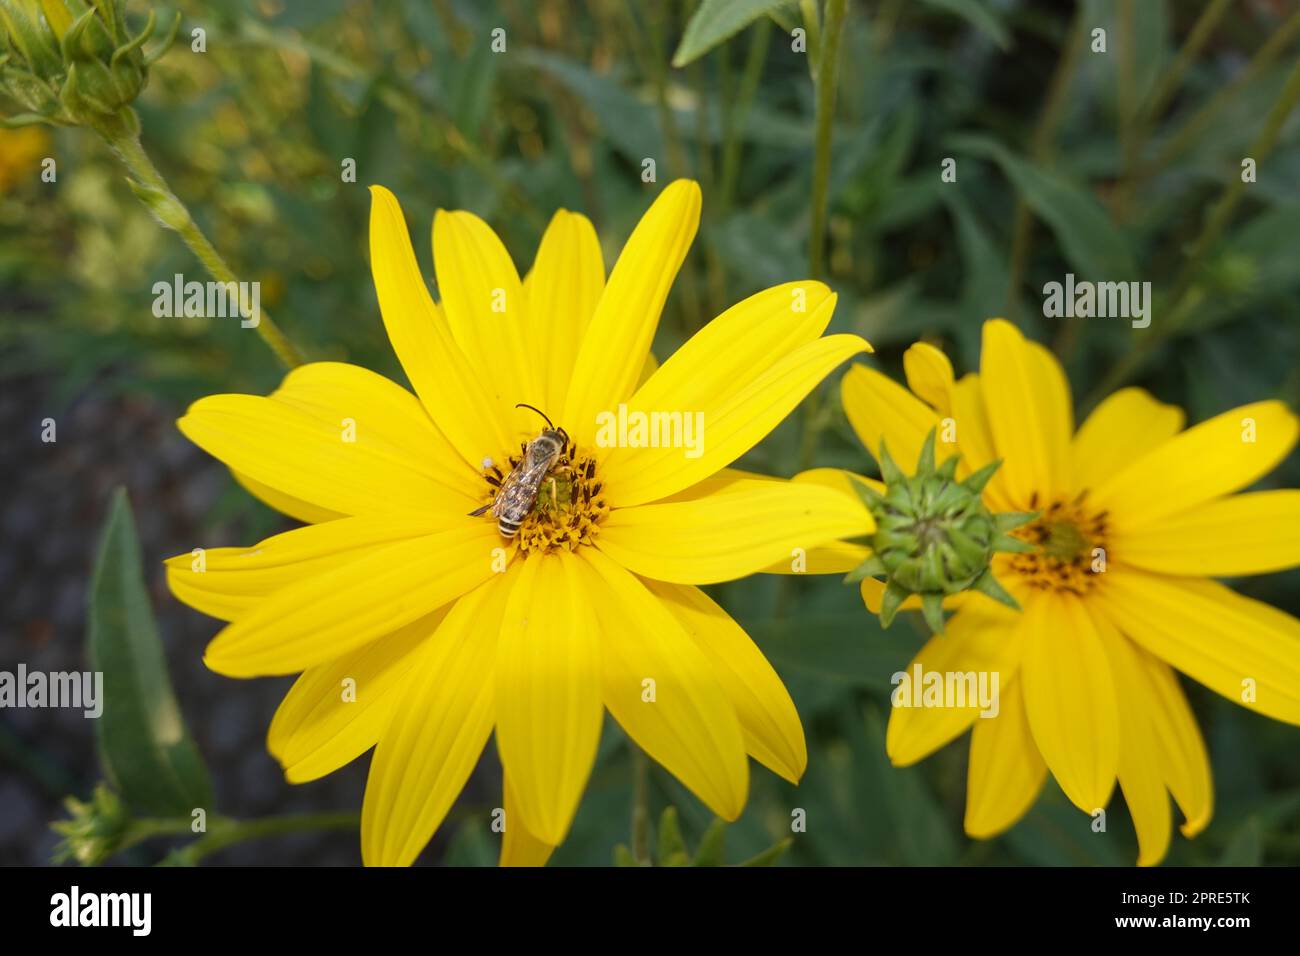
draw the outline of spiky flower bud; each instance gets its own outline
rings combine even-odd
[[[1018,610],[1018,602],[994,579],[990,565],[996,551],[1030,551],[1033,547],[1005,533],[1035,518],[1033,513],[992,514],[982,501],[981,492],[1001,463],[995,461],[957,482],[955,475],[958,458],[952,455],[936,468],[935,433],[932,429],[924,442],[914,475],[906,476],[896,464],[882,441],[880,461],[885,490],[883,495],[866,485],[855,481],[856,491],[875,518],[877,529],[869,543],[873,554],[847,577],[853,582],[869,576],[887,579],[880,612],[881,624],[888,628],[904,599],[918,594],[925,619],[934,632],[943,632],[942,599],[968,589],[979,591]]]
[[[70,797],[64,802],[71,818],[51,824],[52,829],[64,836],[54,853],[54,862],[73,860],[84,866],[95,866],[105,861],[119,849],[131,823],[130,813],[116,794],[103,783],[97,785],[89,802]]]
[[[0,93],[28,112],[4,117],[8,123],[41,122],[99,128],[131,123],[129,107],[146,84],[150,65],[170,47],[181,19],[178,13],[166,41],[146,55],[142,49],[156,28],[153,10],[139,34],[130,35],[121,0],[0,0]]]

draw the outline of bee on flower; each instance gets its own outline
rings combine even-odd
[[[836,297],[821,283],[801,281],[761,291],[718,316],[657,368],[649,353],[662,307],[698,226],[701,196],[694,182],[668,185],[636,227],[608,277],[594,229],[585,217],[562,210],[550,221],[531,271],[522,280],[494,231],[469,212],[439,212],[432,229],[439,304],[429,295],[395,197],[381,186],[372,188],[370,259],[384,324],[414,393],[364,368],[330,361],[297,367],[271,396],[215,395],[195,402],[178,424],[187,437],[229,466],[249,492],[307,525],[245,548],[209,549],[198,572],[190,553],[168,561],[169,586],[181,601],[228,623],[206,649],[207,666],[232,678],[300,673],[271,724],[268,744],[292,782],[315,780],[374,748],[362,816],[362,854],[366,864],[409,865],[437,830],[492,736],[504,769],[502,863],[542,863],[565,837],[592,769],[605,709],[635,742],[725,820],[735,820],[747,801],[750,756],[791,782],[803,774],[807,751],[798,716],[780,679],[742,628],[698,586],[789,567],[792,551],[806,550],[808,571],[836,569],[837,540],[871,531],[871,520],[836,490],[736,471],[727,467],[774,428],[832,369],[870,346],[856,335],[825,335]],[[595,440],[598,417],[623,403],[633,410],[688,409],[702,411],[710,441],[696,458],[666,447],[604,447]],[[357,699],[342,701],[339,686],[351,679]]]

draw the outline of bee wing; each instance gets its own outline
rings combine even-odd
[[[517,467],[503,484],[500,493],[497,497],[494,515],[520,519],[531,510],[536,500],[540,484],[549,468],[549,462],[530,462]]]

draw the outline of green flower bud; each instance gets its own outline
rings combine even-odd
[[[73,860],[84,866],[98,865],[113,855],[120,847],[131,822],[130,813],[115,793],[102,783],[97,785],[90,801],[82,802],[71,796],[64,802],[71,819],[54,823],[50,826],[64,837],[55,850],[54,863]]]
[[[873,555],[847,577],[852,582],[870,576],[887,579],[880,615],[883,625],[888,628],[903,600],[914,594],[921,596],[923,613],[933,632],[943,632],[942,598],[967,590],[978,590],[1018,610],[1018,602],[995,581],[989,565],[997,551],[1026,551],[1032,547],[1005,533],[1033,519],[1036,515],[1016,513],[993,515],[984,504],[980,493],[1001,463],[993,462],[959,482],[955,477],[958,458],[952,455],[938,468],[935,462],[935,434],[932,429],[925,441],[914,474],[908,477],[899,469],[882,441],[880,460],[885,487],[884,495],[863,484],[855,483],[857,492],[876,520],[876,530],[869,542]]]
[[[121,0],[0,0],[0,95],[11,99],[29,113],[4,117],[10,122],[41,121],[65,125],[84,125],[96,128],[121,126],[121,114],[129,108],[147,83],[149,66],[170,47],[180,22],[179,13],[165,42],[146,55],[142,49],[155,30],[155,15],[151,10],[142,30],[133,36],[129,32]]]

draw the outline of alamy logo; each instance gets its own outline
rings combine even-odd
[[[20,663],[16,672],[0,671],[0,708],[60,708],[83,709],[85,717],[94,719],[101,716],[103,708],[103,672],[54,672],[28,671],[25,664]]]
[[[174,274],[173,282],[161,281],[154,283],[151,290],[155,296],[152,311],[156,318],[190,317],[224,318],[237,316],[241,318],[241,328],[255,328],[260,322],[260,282],[185,281],[182,274]]]
[[[981,671],[951,672],[925,671],[920,663],[915,663],[911,672],[895,672],[890,681],[896,686],[890,697],[893,707],[954,708],[979,707],[981,717],[989,718],[997,716],[1000,710],[999,697],[1000,672],[996,671]]]
[[[629,411],[626,403],[619,403],[617,412],[601,411],[596,416],[596,446],[604,448],[682,448],[686,458],[699,458],[704,452],[704,413],[675,411]]]
[[[68,893],[56,893],[51,898],[50,925],[56,927],[130,927],[134,936],[148,936],[151,931],[151,893],[81,893],[78,886],[73,885]]]
[[[1049,318],[1131,318],[1133,328],[1147,328],[1151,322],[1151,282],[1076,282],[1073,273],[1067,273],[1064,283],[1054,281],[1046,283],[1043,288],[1044,299],[1043,314]]]

